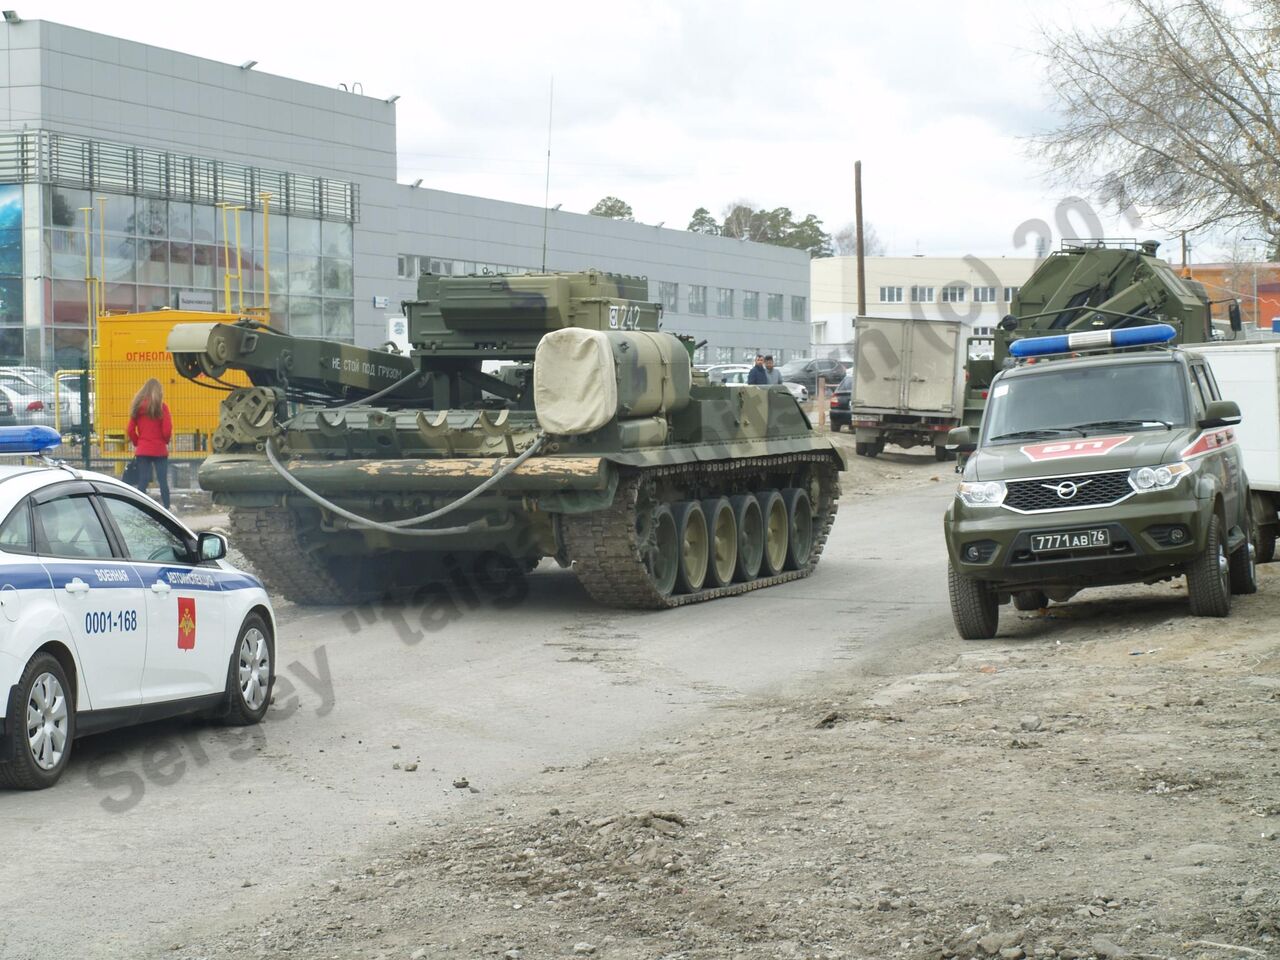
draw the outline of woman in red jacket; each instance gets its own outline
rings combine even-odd
[[[133,400],[127,430],[128,438],[134,447],[138,470],[136,485],[145,494],[153,473],[159,486],[162,502],[166,509],[170,504],[168,481],[168,446],[172,433],[171,412],[163,400],[162,386],[155,378],[146,381]]]

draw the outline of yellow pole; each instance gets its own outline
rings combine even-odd
[[[79,208],[84,215],[85,267],[87,323],[87,327],[92,331],[94,324],[94,303],[95,295],[91,253],[92,239],[91,226],[93,206]]]
[[[222,210],[223,229],[224,275],[224,312],[230,313],[231,297],[229,262],[230,251],[229,246],[229,235],[227,215],[229,205],[225,203],[216,204]]]
[[[243,284],[243,262],[241,248],[240,214],[244,206],[238,206],[231,208],[234,212],[235,234],[235,248],[237,260],[236,280],[237,292],[237,303],[238,313],[243,315],[244,311]]]
[[[98,288],[97,317],[102,315],[105,298],[105,208],[107,198],[100,195],[97,199],[99,210],[99,238],[100,268],[98,280]]]
[[[264,297],[263,304],[266,323],[270,321],[270,286],[269,263],[269,211],[272,194],[268,192],[264,192],[259,195],[263,205],[263,242],[264,264]]]

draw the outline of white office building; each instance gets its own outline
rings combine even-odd
[[[1040,261],[1034,258],[869,257],[865,258],[866,312],[868,316],[911,317],[960,321],[977,333],[988,332],[1009,310],[1010,302]],[[846,355],[855,333],[858,298],[855,256],[817,259],[811,262],[812,342],[815,356]]]

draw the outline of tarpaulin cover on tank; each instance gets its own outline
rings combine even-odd
[[[539,422],[546,431],[553,434],[572,435],[588,433],[601,428],[614,417],[618,407],[618,395],[613,352],[606,332],[579,328],[564,328],[549,333],[540,340],[536,349],[534,369],[534,401]]]

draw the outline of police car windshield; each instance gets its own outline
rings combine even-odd
[[[991,391],[983,439],[988,442],[1010,442],[1040,432],[1050,435],[1065,433],[1087,435],[1114,429],[1137,430],[1165,430],[1186,424],[1189,416],[1182,367],[1175,363],[1105,364],[1090,366],[1063,365],[1061,370],[1039,369],[1033,375],[1010,377],[997,383]]]

